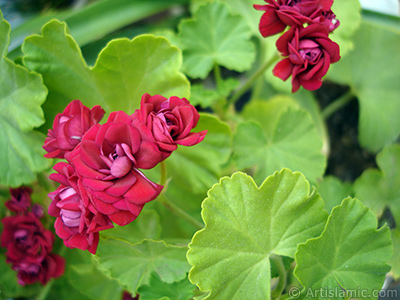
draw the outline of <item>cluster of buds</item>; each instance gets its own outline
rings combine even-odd
[[[12,268],[17,271],[18,283],[22,285],[28,284],[32,284],[38,281],[44,285],[52,278],[61,276],[64,272],[65,261],[62,257],[56,254],[52,253],[53,244],[55,238],[53,233],[49,230],[44,228],[40,220],[43,215],[43,210],[41,206],[36,204],[31,209],[31,197],[32,189],[28,187],[22,187],[15,189],[10,189],[11,199],[5,203],[6,207],[17,215],[8,216],[2,219],[4,227],[1,236],[1,246],[7,249],[6,255],[8,263],[12,264]]]
[[[278,63],[273,70],[273,74],[285,81],[292,75],[292,92],[296,92],[301,85],[308,90],[315,90],[321,87],[322,83],[322,78],[327,72],[331,63],[337,62],[340,58],[340,47],[327,36],[339,26],[340,23],[331,9],[334,0],[264,0],[269,4],[263,5],[253,5],[257,10],[264,11],[259,24],[260,33],[265,37],[271,36],[283,32],[289,25],[289,28],[277,41],[276,45],[278,50],[285,58]]]
[[[105,112],[99,105],[89,109],[78,100],[71,102],[62,113],[57,115],[45,141],[44,148],[47,152],[46,158],[64,158],[67,162],[59,162],[54,167],[56,173],[50,174],[50,179],[59,183],[59,187],[49,195],[52,201],[48,210],[49,214],[57,218],[55,222],[56,234],[62,239],[67,247],[80,249],[95,253],[99,242],[99,232],[114,227],[113,223],[122,226],[129,224],[137,217],[146,203],[156,198],[164,187],[149,180],[140,170],[153,168],[172,154],[178,145],[192,146],[204,140],[206,132],[190,132],[197,124],[200,116],[194,107],[184,98],[172,97],[168,98],[158,95],[144,94],[139,108],[131,116],[122,111],[112,112],[105,124],[99,124]]]

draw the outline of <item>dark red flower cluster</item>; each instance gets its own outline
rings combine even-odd
[[[6,255],[8,263],[12,264],[12,268],[17,271],[18,283],[22,285],[28,284],[32,284],[38,281],[44,285],[52,278],[61,276],[64,272],[65,261],[62,257],[56,254],[52,253],[52,249],[54,241],[54,235],[51,231],[44,228],[39,218],[42,215],[40,206],[35,205],[29,213],[31,201],[31,189],[27,187],[22,187],[17,189],[10,189],[12,198],[5,204],[10,210],[17,213],[17,215],[6,217],[2,220],[4,227],[1,237],[1,246],[7,249]]]
[[[66,247],[83,249],[95,254],[99,240],[99,232],[113,227],[113,222],[122,226],[134,221],[146,203],[157,198],[163,187],[149,180],[139,169],[150,169],[168,157],[179,145],[192,146],[204,140],[206,131],[195,133],[190,132],[196,126],[200,116],[194,107],[184,98],[172,97],[168,98],[158,95],[152,96],[145,94],[142,98],[141,107],[130,116],[122,111],[112,112],[105,124],[99,124],[104,112],[99,106],[89,109],[78,100],[71,102],[63,113],[56,116],[53,129],[49,130],[44,149],[48,152],[47,157],[65,158],[68,162],[59,162],[54,167],[57,173],[50,174],[50,178],[60,184],[56,190],[48,195],[52,201],[48,209],[49,214],[57,218],[55,224],[56,234],[63,239]]]
[[[331,63],[337,62],[340,58],[340,47],[327,36],[338,27],[340,23],[331,9],[334,0],[264,0],[269,4],[263,5],[253,5],[258,10],[264,11],[259,24],[260,33],[265,37],[271,36],[284,31],[288,25],[291,28],[281,36],[277,42],[277,48],[285,58],[276,65],[273,71],[273,74],[285,81],[292,75],[292,92],[296,92],[301,86],[309,90],[315,90],[321,87],[322,83],[322,78],[327,72]]]

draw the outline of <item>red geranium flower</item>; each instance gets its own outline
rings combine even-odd
[[[329,31],[326,26],[319,24],[313,24],[306,27],[293,27],[282,36],[278,40],[276,44],[278,49],[283,55],[288,57],[278,63],[273,70],[273,74],[283,80],[287,80],[292,75],[292,92],[296,92],[301,85],[308,90],[317,90],[322,84],[322,78],[327,72],[331,63],[337,62],[340,58],[340,51],[339,46],[328,37]]]

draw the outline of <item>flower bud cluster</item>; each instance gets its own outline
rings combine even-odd
[[[4,227],[1,236],[1,246],[7,249],[6,255],[8,263],[12,264],[12,268],[17,271],[18,283],[22,285],[28,284],[32,284],[38,281],[44,285],[52,278],[61,276],[64,272],[65,261],[62,257],[56,254],[52,253],[53,244],[55,238],[53,233],[49,230],[44,228],[40,220],[43,215],[43,208],[39,205],[35,204],[30,212],[31,204],[31,197],[32,189],[28,187],[22,187],[15,189],[10,189],[11,199],[5,203],[7,208],[18,215],[9,216],[1,219]]]
[[[340,47],[327,36],[339,26],[340,23],[331,9],[334,0],[264,0],[269,4],[263,5],[254,5],[256,10],[264,11],[259,24],[259,30],[263,37],[268,37],[283,32],[289,25],[289,28],[277,41],[276,45],[278,50],[285,58],[276,65],[273,70],[273,74],[285,81],[292,75],[292,92],[296,92],[301,85],[308,90],[315,90],[321,87],[322,83],[322,78],[327,72],[331,63],[337,62],[340,58]]]
[[[194,107],[184,98],[172,97],[168,98],[158,95],[145,94],[142,98],[140,108],[130,115],[122,111],[111,112],[105,124],[99,124],[104,114],[104,110],[98,106],[88,109],[78,99],[71,102],[63,112],[57,115],[45,141],[44,148],[48,153],[46,157],[66,158],[66,162],[59,162],[54,167],[56,173],[50,174],[50,179],[59,183],[59,187],[49,195],[52,201],[48,210],[49,214],[57,218],[55,222],[56,234],[62,239],[67,247],[80,249],[95,253],[99,242],[99,232],[114,227],[113,223],[122,226],[129,224],[137,217],[146,203],[156,198],[164,187],[149,180],[140,170],[153,168],[172,154],[178,145],[192,146],[204,140],[206,131],[196,133],[190,132],[197,124],[200,116]]]

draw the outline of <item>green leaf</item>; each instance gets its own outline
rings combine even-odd
[[[187,277],[179,282],[174,282],[169,284],[161,280],[161,279],[156,273],[152,273],[150,280],[149,285],[144,285],[139,288],[138,292],[141,300],[159,300],[163,299],[176,300],[187,300],[193,298],[193,290],[196,288],[190,282]]]
[[[225,177],[208,192],[208,197],[203,203],[202,215],[206,225],[204,229],[196,233],[189,245],[188,258],[189,263],[193,266],[189,274],[191,282],[197,284],[202,291],[211,291],[206,299],[231,300],[239,300],[270,299],[270,283],[271,279],[269,258],[271,254],[293,257],[298,244],[318,235],[322,232],[328,214],[323,208],[323,202],[319,195],[315,193],[310,194],[310,186],[302,174],[298,172],[293,173],[286,168],[266,179],[259,189],[252,178],[240,172],[236,173],[230,178]]]
[[[355,196],[371,209],[377,216],[381,215],[386,207],[389,207],[394,218],[397,224],[400,224],[400,192],[399,188],[400,184],[400,144],[396,144],[389,146],[387,146],[377,155],[376,160],[378,166],[380,170],[369,168],[355,181],[354,186]]]
[[[184,147],[180,146],[166,161],[168,172],[175,182],[181,186],[188,186],[195,193],[205,192],[212,185],[217,182],[222,172],[221,167],[229,158],[231,151],[231,133],[228,125],[212,115],[205,114],[201,114],[199,122],[195,129],[198,131],[207,130],[208,132],[204,140],[200,143],[191,147]]]
[[[353,36],[359,27],[361,23],[361,6],[359,0],[333,0],[332,11],[336,14],[336,18],[340,21],[339,27],[329,36],[333,41],[339,44],[341,57],[344,57],[354,47],[353,42]]]
[[[179,72],[181,64],[181,53],[178,48],[170,45],[168,41],[163,37],[157,37],[150,35],[141,35],[131,41],[127,39],[120,39],[110,42],[107,46],[100,54],[97,62],[93,70],[93,74],[97,84],[109,107],[112,111],[119,110],[123,110],[129,113],[133,113],[135,109],[139,108],[141,98],[144,93],[155,94],[160,94],[166,97],[174,96],[189,97],[189,83],[185,76]]]
[[[246,113],[253,121],[241,123],[237,126],[233,144],[234,152],[234,160],[240,169],[254,167],[255,171],[255,178],[257,182],[262,182],[263,178],[284,167],[301,172],[313,183],[323,174],[326,163],[326,157],[321,153],[322,145],[322,141],[309,114],[305,111],[290,107],[285,110],[277,105],[276,102],[252,102],[248,108]]]
[[[350,85],[353,93],[358,97],[360,107],[359,130],[359,139],[362,146],[373,151],[377,151],[387,144],[396,139],[400,132],[400,118],[398,117],[400,112],[400,92],[397,86],[400,81],[400,69],[392,67],[400,64],[400,34],[376,26],[367,22],[363,22],[361,27],[356,33],[354,42],[355,46],[354,50],[340,61],[332,66],[329,74],[329,78],[339,83]]]
[[[41,105],[46,99],[47,91],[39,75],[28,71],[5,57],[9,41],[10,25],[4,20],[0,11],[0,76],[2,79],[0,82],[0,145],[0,162],[0,183],[7,186],[18,186],[31,183],[36,179],[35,173],[42,171],[49,167],[49,162],[43,158],[44,151],[41,147],[45,137],[31,130],[44,122]]]
[[[184,61],[183,68],[186,73],[191,77],[204,79],[216,63],[229,69],[241,72],[249,69],[255,57],[255,50],[254,45],[250,42],[251,30],[241,15],[232,15],[226,5],[218,2],[213,2],[200,7],[195,13],[194,19],[183,21],[180,26],[180,37],[183,48]]]
[[[144,209],[140,214],[135,220],[135,221],[127,225],[123,226],[114,225],[114,228],[101,232],[102,237],[113,237],[125,240],[128,242],[133,243],[141,242],[144,239],[157,239],[160,237],[162,229],[160,223],[160,218],[156,211]]]
[[[391,268],[386,263],[392,255],[392,243],[390,237],[390,230],[385,226],[377,230],[377,220],[373,213],[357,199],[346,198],[340,206],[335,207],[329,217],[324,231],[320,237],[310,240],[299,246],[295,256],[297,264],[294,273],[304,288],[303,295],[305,299],[327,299],[320,290],[335,294],[328,299],[348,299],[343,296],[342,288],[348,292],[350,298],[365,299],[377,299],[376,291],[381,290],[386,274]]]
[[[397,228],[391,231],[391,234],[394,248],[393,255],[393,256],[390,261],[390,264],[392,267],[391,273],[395,279],[396,279],[400,278],[400,230]]]
[[[44,170],[50,167],[51,160],[45,159],[43,156],[45,153],[42,147],[45,136],[42,134],[34,131],[26,133],[21,132],[1,118],[0,119],[0,139],[1,143],[0,150],[0,183],[7,186],[17,187],[26,184],[30,184],[36,180],[36,173]]]
[[[343,199],[353,195],[353,190],[351,184],[347,182],[343,182],[338,178],[334,176],[326,176],[318,185],[318,191],[324,200],[325,204],[325,208],[329,213],[334,206],[340,205]]]
[[[206,88],[203,84],[196,84],[192,85],[191,90],[191,96],[190,101],[192,105],[199,105],[204,108],[211,107],[220,101],[225,103],[224,101],[229,95],[229,94],[239,86],[239,81],[234,78],[230,78],[221,81],[219,85],[216,89],[210,89]]]
[[[122,289],[118,282],[108,277],[97,268],[96,264],[92,259],[92,255],[88,252],[75,249],[69,250],[66,256],[67,261],[65,273],[71,286],[78,291],[89,298],[95,300],[121,300]]]
[[[53,20],[43,27],[41,36],[32,36],[26,39],[22,48],[25,54],[23,61],[29,68],[42,74],[45,83],[49,90],[49,95],[44,107],[46,112],[47,127],[51,127],[51,123],[55,115],[63,110],[68,103],[75,99],[80,99],[86,106],[102,105],[107,112],[111,110],[123,110],[129,113],[133,113],[134,109],[139,108],[141,97],[144,93],[161,94],[166,97],[172,96],[189,97],[189,83],[183,74],[179,72],[182,58],[179,49],[170,45],[165,38],[148,35],[142,35],[131,40],[125,39],[112,40],[101,53],[94,68],[90,69],[84,60],[77,44],[69,33],[65,23]]]
[[[259,12],[253,8],[253,4],[256,4],[254,0],[219,0],[219,2],[223,3],[229,6],[230,10],[235,14],[239,14],[242,15],[248,24],[248,26],[252,31],[253,34],[262,38],[261,34],[259,32],[258,26],[261,16],[261,12]],[[215,0],[191,0],[191,4],[190,9],[192,14],[195,14],[198,8],[206,3],[212,2]]]
[[[185,254],[188,247],[181,247],[168,245],[161,241],[146,240],[140,243],[136,244],[129,243],[115,238],[108,238],[101,241],[97,251],[96,257],[102,269],[105,269],[110,276],[120,282],[134,295],[141,285],[149,283],[151,273],[156,272],[164,282],[170,283],[184,279],[189,268]]]

